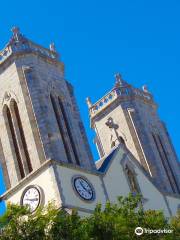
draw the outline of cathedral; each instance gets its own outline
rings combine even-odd
[[[58,207],[62,207],[70,211],[75,207],[82,217],[92,213],[97,203],[104,205],[108,201],[115,203],[118,196],[127,196],[130,192],[135,195],[141,194],[144,209],[162,209],[167,218],[175,215],[180,205],[180,165],[165,124],[160,119],[157,112],[157,106],[152,95],[145,86],[140,89],[135,88],[124,80],[119,73],[115,75],[115,82],[111,90],[95,103],[91,102],[90,98],[87,99],[91,128],[95,131],[96,136],[94,140],[99,154],[99,160],[94,162],[76,102],[73,87],[64,77],[64,64],[60,61],[53,42],[48,49],[40,46],[22,35],[18,27],[13,27],[11,39],[0,53],[0,157],[6,188],[6,192],[0,196],[0,201],[15,203],[23,205],[28,205],[33,213],[40,206],[46,205],[50,201],[55,201]]]

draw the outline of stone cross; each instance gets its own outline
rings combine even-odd
[[[120,141],[119,135],[117,131],[117,129],[120,127],[118,125],[114,123],[113,119],[111,117],[109,118],[108,118],[107,122],[105,124],[112,130],[114,130],[115,138],[115,139],[112,143],[113,137],[112,133],[111,135],[111,139],[110,137],[111,145],[111,146],[115,146],[115,143],[117,139],[119,143]]]

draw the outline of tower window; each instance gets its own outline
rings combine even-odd
[[[14,128],[12,119],[10,111],[8,107],[6,105],[5,108],[5,112],[6,114],[9,127],[12,140],[15,153],[17,161],[20,174],[21,178],[21,179],[25,177],[24,168],[23,170],[23,165],[19,149],[18,144],[15,133],[15,129]]]
[[[72,160],[70,152],[68,145],[66,141],[65,135],[64,134],[63,125],[61,121],[59,116],[57,107],[56,102],[53,96],[51,94],[50,97],[52,105],[56,119],[58,126],[60,134],[62,138],[63,143],[66,155],[69,162],[72,163]]]
[[[26,141],[23,128],[22,126],[22,122],[21,121],[19,112],[17,104],[13,99],[12,103],[12,107],[13,106],[17,122],[20,134],[23,147],[25,155],[28,168],[28,171],[31,172],[32,172],[33,169],[32,168],[31,162],[28,150]]]
[[[165,150],[163,146],[160,138],[159,135],[152,134],[153,139],[156,146],[156,148],[159,154],[161,161],[162,164],[166,173],[168,179],[171,187],[174,193],[176,193],[176,190],[172,180],[173,180],[172,177],[174,178],[174,182],[175,180],[175,179],[173,175],[172,170],[171,168],[168,160],[167,157]]]
[[[64,121],[68,135],[70,142],[74,155],[75,159],[77,164],[80,165],[80,164],[79,160],[78,155],[74,141],[72,132],[71,131],[68,120],[63,104],[60,98],[58,98],[59,106],[63,116]]]
[[[179,193],[179,191],[178,184],[176,180],[176,178],[174,174],[170,163],[168,157],[163,143],[159,135],[158,134],[158,139],[159,141],[164,155],[169,169],[172,176],[172,178],[174,181],[176,187]]]

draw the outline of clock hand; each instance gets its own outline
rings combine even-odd
[[[34,198],[32,199],[26,199],[24,200],[33,201],[37,201],[38,199],[39,198]]]
[[[90,194],[91,194],[91,190],[86,189],[82,183],[81,181],[80,184],[84,190],[88,192]]]

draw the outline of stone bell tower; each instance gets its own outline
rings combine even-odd
[[[12,37],[6,46],[0,53],[0,115],[0,157],[7,189],[11,188],[17,185],[21,180],[26,178],[31,172],[35,171],[49,159],[74,165],[90,170],[94,168],[94,164],[84,129],[75,100],[72,85],[64,79],[64,65],[59,59],[54,44],[51,44],[49,49],[44,48],[31,41],[22,35],[17,27],[14,27]]]
[[[103,157],[108,154],[113,146],[123,143],[126,147],[134,156],[152,178],[160,190],[164,192],[180,194],[180,170],[176,153],[171,142],[170,137],[164,123],[159,118],[157,112],[157,106],[153,99],[153,97],[145,85],[141,90],[133,87],[122,79],[121,75],[116,73],[116,83],[112,90],[93,105],[88,97],[87,102],[89,108],[91,127],[95,130],[96,134],[95,141],[100,157]]]

